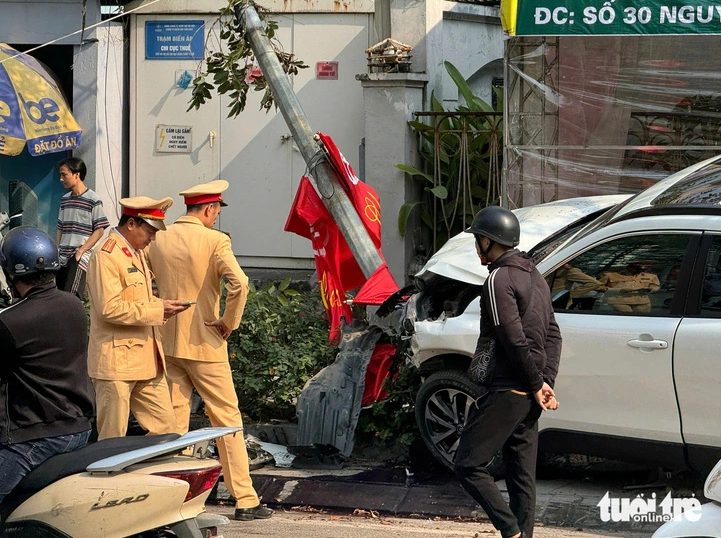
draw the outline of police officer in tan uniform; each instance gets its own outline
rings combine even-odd
[[[181,217],[164,232],[158,234],[157,240],[149,249],[149,257],[160,295],[194,302],[189,311],[169,320],[161,330],[166,353],[167,371],[178,433],[188,432],[192,391],[194,386],[204,401],[206,411],[212,426],[243,426],[228,358],[226,339],[240,324],[248,292],[248,279],[238,264],[232,250],[230,238],[220,231],[212,229],[225,203],[221,195],[228,187],[228,181],[216,180],[181,192],[187,208],[186,215]],[[271,518],[273,511],[260,503],[250,478],[247,452],[243,436],[239,434],[218,439],[218,447],[226,486],[236,500],[235,520],[247,520]],[[226,280],[227,297],[223,316],[219,312],[222,279]]]
[[[112,230],[104,243],[93,254],[88,267],[87,281],[90,298],[90,336],[88,354],[88,369],[96,394],[98,439],[125,436],[131,410],[140,425],[151,434],[171,433],[176,430],[169,390],[165,377],[164,356],[157,329],[167,320],[188,308],[177,300],[162,300],[152,295],[152,276],[143,250],[155,237],[157,231],[165,229],[163,218],[173,199],[156,200],[143,196],[121,199],[122,216],[116,229]]]
[[[600,281],[609,288],[605,295],[607,302],[620,312],[627,313],[649,313],[651,309],[651,300],[647,294],[657,292],[660,288],[660,283],[657,275],[645,271],[649,263],[639,262],[632,262],[627,265],[625,272],[606,272],[601,275]]]

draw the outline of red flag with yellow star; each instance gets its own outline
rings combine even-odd
[[[332,166],[337,171],[337,176],[349,197],[363,224],[377,249],[381,248],[380,200],[375,190],[357,177],[353,169],[329,136],[319,132],[318,134],[322,146]]]
[[[352,311],[346,303],[345,291],[340,276],[343,265],[357,265],[351,253],[350,258],[342,256],[344,249],[350,251],[335,222],[322,201],[318,193],[308,177],[303,175],[284,229],[311,240],[318,276],[322,300],[330,322],[330,342],[335,345],[340,339],[341,316],[349,323],[352,319]]]
[[[366,279],[332,216],[325,206],[318,191],[308,177],[303,176],[284,229],[311,240],[324,303],[331,323],[331,342],[336,342],[339,336],[341,316],[350,322],[352,318],[351,310],[345,302],[345,292],[366,285]],[[380,255],[381,238],[380,205],[378,196],[374,189],[361,181],[331,139],[322,133],[318,133],[323,148],[339,179]],[[385,271],[377,271],[368,282],[372,287],[373,301],[364,304],[378,304],[399,289],[384,263]]]

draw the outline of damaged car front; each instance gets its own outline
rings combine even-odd
[[[415,413],[421,437],[433,455],[446,466],[451,466],[461,432],[472,402],[480,396],[480,388],[467,378],[466,372],[474,351],[479,331],[480,313],[480,291],[488,270],[479,263],[472,234],[461,233],[449,240],[426,264],[415,278],[417,292],[408,298],[402,314],[402,351],[408,363],[417,368],[423,381],[415,400]],[[628,195],[613,195],[570,199],[514,210],[521,225],[520,250],[525,251],[537,262],[573,235],[584,226],[626,199]]]

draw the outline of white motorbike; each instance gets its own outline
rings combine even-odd
[[[666,522],[654,533],[652,538],[721,538],[721,461],[719,461],[708,475],[704,485],[704,495],[710,502],[703,504],[689,512],[684,512],[675,516],[672,520]]]
[[[152,537],[173,536],[184,538],[204,538],[217,535],[217,527],[229,522],[227,517],[204,513],[204,505],[221,472],[221,464],[208,456],[208,445],[214,439],[229,434],[242,434],[242,427],[206,428],[192,431],[182,436],[176,434],[115,438],[100,441],[73,452],[54,456],[28,474],[0,505],[0,537],[86,538],[117,538],[142,535],[151,531]]]

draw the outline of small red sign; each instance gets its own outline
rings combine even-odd
[[[334,61],[328,62],[316,62],[316,79],[321,80],[338,80],[338,62]]]

